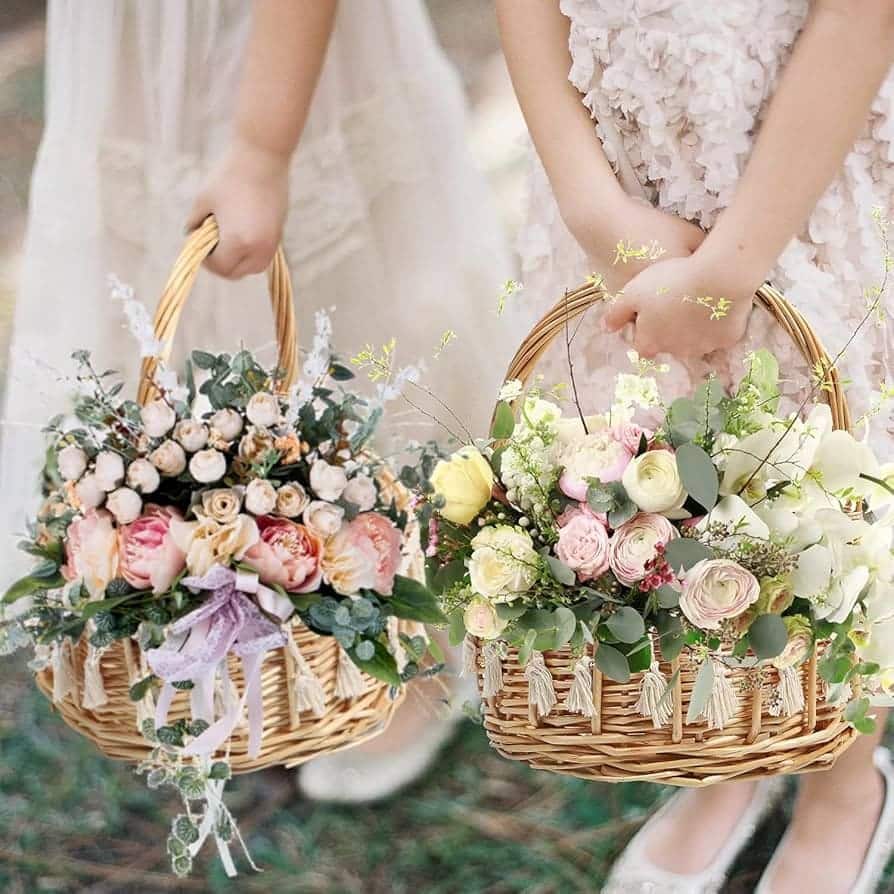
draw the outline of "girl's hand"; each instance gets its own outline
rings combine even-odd
[[[288,176],[289,158],[241,140],[236,140],[223,158],[212,171],[195,202],[187,224],[188,230],[197,227],[210,213],[216,216],[220,232],[219,243],[204,263],[212,272],[230,279],[238,279],[246,275],[263,272],[270,264],[281,238],[288,200]]]
[[[617,331],[630,322],[634,323],[634,346],[641,355],[648,358],[660,353],[668,353],[678,357],[696,357],[706,355],[717,349],[730,349],[744,336],[755,290],[759,284],[739,271],[728,272],[733,265],[709,262],[697,251],[693,256],[659,261],[632,279],[604,317],[604,326],[609,331]]]
[[[564,216],[574,236],[586,253],[595,273],[603,276],[605,287],[610,293],[618,292],[631,280],[653,264],[664,259],[689,257],[700,246],[706,235],[699,227],[680,217],[658,209],[641,200],[625,197],[619,209],[574,209]],[[618,244],[645,256],[625,258],[618,256]]]

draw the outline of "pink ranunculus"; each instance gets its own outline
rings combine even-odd
[[[610,431],[595,431],[574,439],[562,451],[560,460],[564,469],[559,481],[559,488],[569,497],[581,501],[586,499],[589,479],[597,479],[604,483],[619,481],[635,453],[614,437]]]
[[[607,528],[608,524],[607,513],[597,512],[585,502],[581,502],[576,505],[568,505],[565,509],[556,519],[556,523],[560,528],[565,526],[576,517],[582,514],[597,520]]]
[[[72,521],[66,532],[66,563],[60,571],[67,580],[82,580],[90,596],[95,599],[102,598],[106,587],[116,576],[118,571],[118,549],[117,536],[112,515],[106,510],[90,509],[85,515]]]
[[[400,532],[390,519],[378,513],[372,512],[360,513],[348,526],[355,535],[367,537],[375,548],[377,556],[374,590],[381,595],[391,595],[395,576],[400,562],[402,537]]]
[[[609,568],[609,539],[605,526],[595,517],[581,512],[560,529],[558,541],[555,547],[556,556],[576,573],[579,580],[584,581],[597,578]]]
[[[723,620],[735,618],[744,613],[760,596],[760,584],[752,573],[732,560],[724,559],[705,559],[694,565],[685,575],[680,600],[680,609],[688,620],[696,627],[709,630],[718,629]]]
[[[653,434],[651,431],[631,422],[617,424],[612,430],[613,436],[634,455],[639,451],[640,442],[642,437],[645,436],[647,443],[651,441]]]
[[[300,593],[313,592],[318,588],[322,579],[322,557],[324,545],[320,537],[305,526],[285,518],[269,516],[261,516],[256,519],[260,538],[245,554],[244,561],[257,570],[262,582],[268,585],[281,585],[287,592]]]
[[[157,596],[167,591],[177,576],[185,567],[185,554],[176,544],[170,529],[172,520],[182,521],[182,514],[176,508],[147,504],[144,508],[142,515],[133,522],[118,529],[118,540],[121,576],[132,586],[141,590],[151,589]]]
[[[672,524],[663,516],[651,513],[639,513],[616,529],[611,539],[610,563],[612,571],[622,584],[631,585],[642,580],[648,574],[647,564],[655,560],[658,554],[657,547],[665,545],[677,535]]]

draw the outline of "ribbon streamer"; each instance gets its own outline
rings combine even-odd
[[[248,754],[252,759],[259,755],[263,730],[263,705],[261,687],[261,667],[267,651],[285,646],[287,639],[280,627],[263,614],[258,606],[283,621],[292,613],[291,602],[258,583],[257,576],[216,565],[206,575],[183,578],[183,585],[195,591],[205,591],[212,594],[200,607],[171,625],[165,646],[147,651],[147,659],[153,672],[164,681],[156,708],[156,726],[163,726],[176,691],[172,683],[190,681],[195,685],[190,696],[195,719],[204,719],[211,725],[183,750],[185,756],[214,754],[230,736],[247,708],[249,736]],[[246,687],[240,700],[224,698],[225,706],[222,716],[212,723],[215,683],[218,668],[225,676],[227,657],[230,652],[241,658]],[[258,605],[246,597],[247,592],[256,595]]]

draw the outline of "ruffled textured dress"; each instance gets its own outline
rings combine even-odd
[[[119,305],[110,301],[107,276],[114,272],[152,309],[182,242],[184,221],[206,171],[226,145],[251,6],[243,0],[97,0],[51,0],[49,6],[46,128],[34,170],[21,290],[15,314],[0,463],[0,555],[6,560],[32,506],[43,448],[40,426],[60,408],[65,388],[58,375],[71,373],[70,354],[77,347],[92,349],[101,368],[122,369],[134,391],[139,360]],[[484,182],[473,167],[465,143],[465,110],[461,82],[441,51],[420,0],[351,0],[340,5],[324,68],[291,173],[291,200],[284,242],[293,277],[303,346],[311,344],[314,310],[333,307],[334,344],[344,355],[397,338],[398,365],[429,359],[425,382],[473,427],[484,428],[506,362],[521,334],[495,311],[500,285],[511,273],[510,258]],[[177,340],[181,358],[184,346],[226,350],[270,344],[273,331],[264,282],[257,276],[235,284],[202,274],[183,316]],[[437,434],[414,423],[421,418],[394,403],[405,439]],[[437,362],[431,356],[448,328],[458,337]],[[473,389],[456,369],[476,370]]]
[[[594,117],[596,132],[627,191],[642,194],[655,205],[709,229],[732,198],[770,100],[808,13],[809,0],[722,0],[561,0],[561,9],[570,20],[571,80]],[[884,281],[883,246],[872,211],[877,207],[887,219],[894,217],[894,69],[875,98],[864,129],[839,174],[820,199],[803,231],[785,248],[769,278],[806,315],[833,357],[841,349],[867,311],[866,290]],[[563,223],[541,166],[534,165],[528,222],[521,235],[525,302],[541,312],[593,271]],[[894,419],[890,400],[878,411],[880,383],[894,384],[894,301],[888,296],[887,307],[868,323],[841,362],[854,419],[869,413],[872,444],[881,456],[894,459]],[[576,339],[575,377],[595,394],[604,393],[597,385],[615,370],[628,368],[627,342],[599,332],[595,309]],[[776,351],[790,392],[807,380],[806,365],[761,311],[753,312],[743,350],[764,346]],[[738,361],[715,357],[686,369],[672,364],[672,390],[685,389],[711,365],[729,378],[742,374]],[[548,380],[568,380],[563,346],[551,350],[542,369]]]

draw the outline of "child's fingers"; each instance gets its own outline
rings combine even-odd
[[[222,239],[205,260],[205,267],[217,275],[228,278],[234,278],[235,272],[246,259],[248,252],[247,246],[239,239]]]
[[[621,329],[626,324],[635,320],[637,315],[637,304],[634,298],[629,296],[621,295],[610,305],[608,310],[603,317],[603,328],[609,332],[615,332]]]

